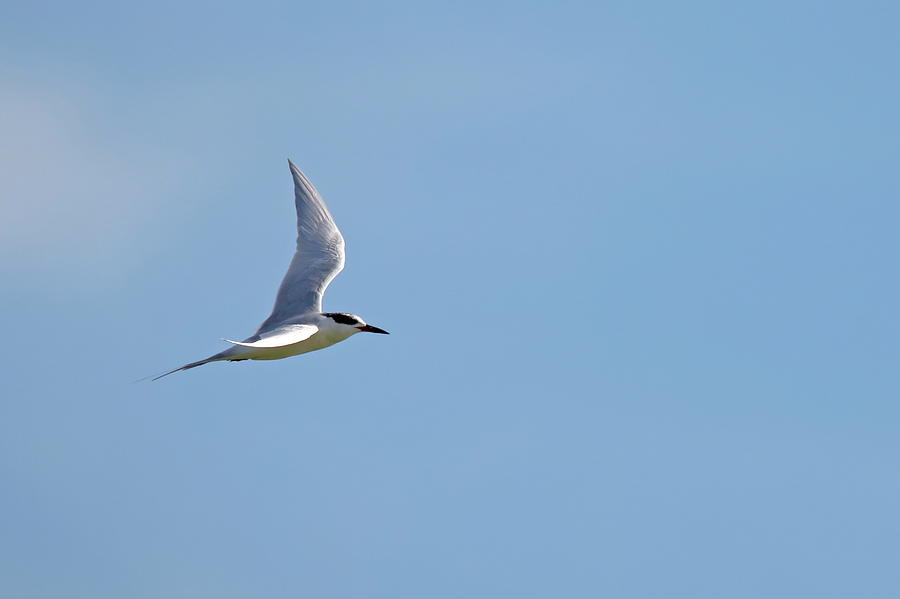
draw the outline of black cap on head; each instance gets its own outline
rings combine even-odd
[[[353,326],[364,324],[359,318],[354,315],[345,313],[324,313],[322,315],[330,318],[339,324],[343,324]]]

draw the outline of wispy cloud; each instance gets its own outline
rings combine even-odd
[[[7,78],[0,96],[0,241],[0,269],[7,271],[26,269],[49,269],[55,271],[78,271],[117,260],[132,244],[140,225],[158,211],[157,203],[166,185],[166,161],[103,125],[101,105],[98,96],[85,86],[38,83],[22,79]]]

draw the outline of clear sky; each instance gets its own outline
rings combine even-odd
[[[14,598],[461,598],[895,598],[900,596],[900,375],[898,255],[900,122],[900,5],[894,2],[692,2],[128,3],[5,3],[0,11],[0,316],[5,340],[0,351],[0,596]],[[362,335],[321,352],[274,362],[214,364],[154,382],[131,382],[226,348],[219,338],[249,335],[267,314],[295,244],[290,156],[322,192],[347,240],[347,267],[330,288],[325,309],[357,313],[392,336]]]

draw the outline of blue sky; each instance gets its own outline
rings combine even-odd
[[[897,26],[900,9],[890,2],[626,3],[297,3],[124,5],[91,1],[0,8],[0,316],[7,341],[0,350],[4,387],[0,418],[0,595],[12,597],[619,597],[895,597],[900,593],[898,320],[897,243],[900,133]],[[393,335],[358,337],[322,352],[270,363],[215,364],[147,384],[131,381],[222,350],[220,338],[247,335],[265,318],[294,246],[290,156],[318,186],[347,238],[348,266],[328,290],[326,309],[355,312]]]

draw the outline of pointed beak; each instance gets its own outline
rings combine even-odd
[[[365,332],[383,334],[390,334],[390,333],[380,328],[372,326],[367,324],[363,326],[357,327],[361,332]]]

